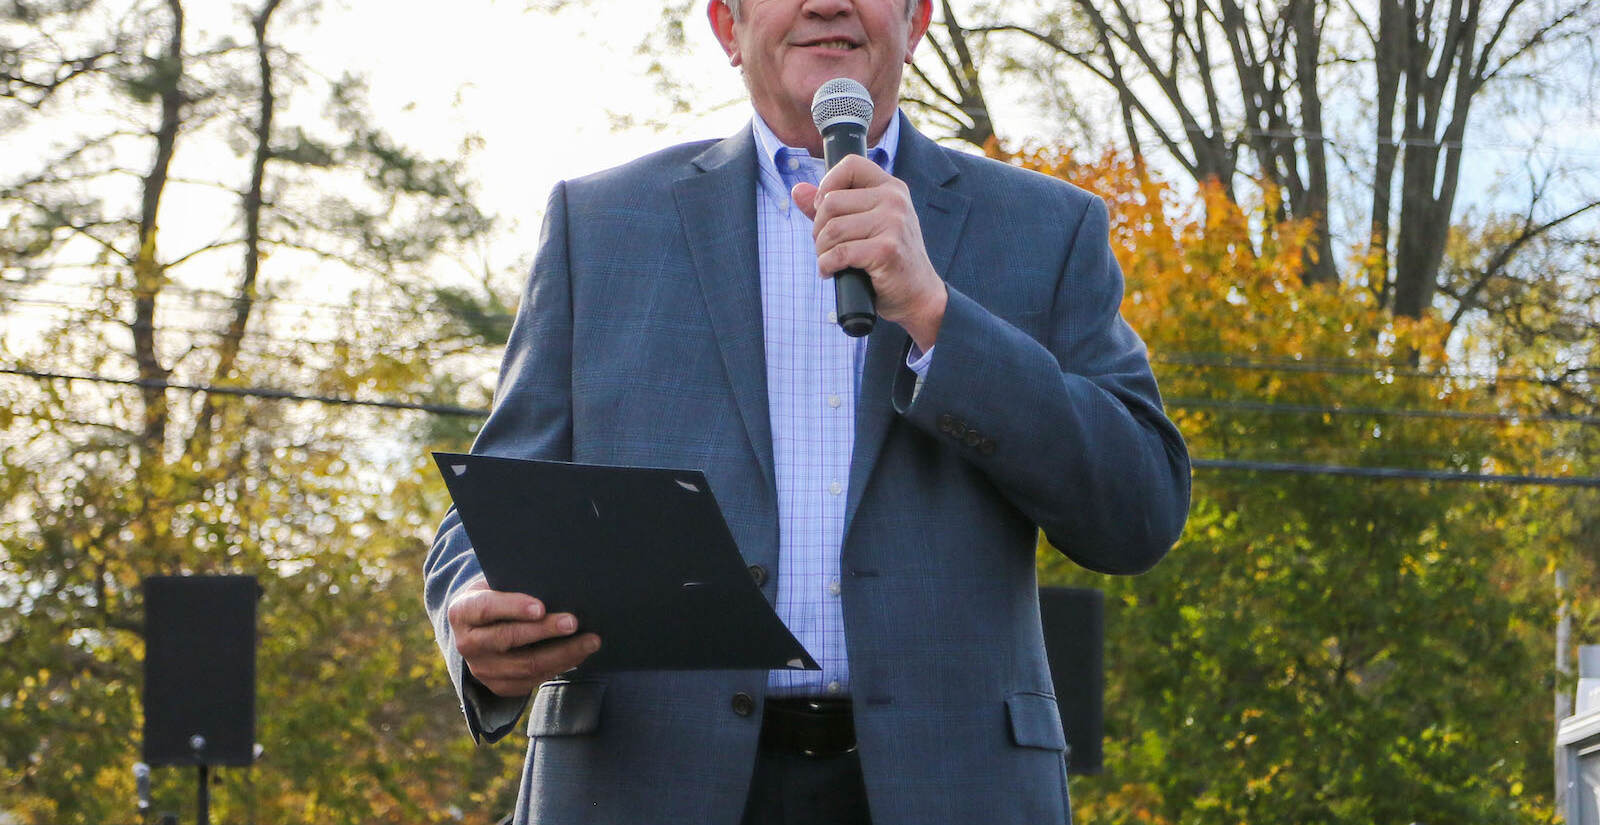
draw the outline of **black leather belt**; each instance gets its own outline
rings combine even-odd
[[[768,698],[765,702],[759,746],[768,751],[816,757],[829,757],[850,753],[856,749],[856,744],[851,703],[850,699],[812,698]]]

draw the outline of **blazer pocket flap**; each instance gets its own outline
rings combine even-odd
[[[1012,737],[1015,744],[1021,746],[1063,751],[1067,746],[1059,709],[1055,698],[1047,694],[1032,692],[1021,692],[1007,696],[1006,703]]]
[[[552,681],[544,684],[536,691],[526,731],[529,736],[567,736],[593,733],[599,726],[600,714],[606,683],[602,681]]]

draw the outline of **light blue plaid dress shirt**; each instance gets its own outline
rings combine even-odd
[[[769,670],[769,696],[849,696],[849,674],[840,595],[840,559],[850,462],[854,443],[854,413],[867,340],[847,337],[837,325],[833,282],[818,276],[811,221],[791,202],[790,189],[801,180],[817,184],[826,170],[823,160],[811,157],[807,150],[784,146],[757,113],[753,119],[759,169],[756,199],[767,384],[780,524],[777,613],[823,669],[819,671]],[[528,699],[501,698],[470,678],[465,687],[482,731],[499,731],[517,721]],[[895,116],[868,157],[892,174],[900,126]],[[937,347],[924,353],[913,343],[905,361],[917,376],[915,398]]]
[[[793,203],[789,192],[798,182],[818,183],[826,170],[823,160],[811,157],[807,150],[784,146],[758,115],[752,121],[758,148],[757,220],[768,398],[778,500],[779,554],[776,612],[821,666],[821,671],[770,670],[767,694],[771,696],[846,696],[849,692],[849,674],[840,595],[840,555],[854,437],[854,418],[866,340],[848,337],[836,324],[834,282],[819,277],[811,221]],[[899,131],[896,117],[868,157],[891,173]],[[931,359],[932,352],[914,354],[909,365],[921,375]]]
[[[778,696],[849,696],[849,677],[840,596],[840,558],[849,469],[854,439],[854,412],[867,339],[849,338],[837,326],[833,283],[818,276],[811,220],[793,205],[789,190],[802,180],[816,184],[825,171],[824,162],[802,149],[783,146],[757,114],[753,119],[759,167],[756,197],[768,395],[780,520],[780,564],[776,612],[822,667],[821,671],[770,670],[767,694]],[[516,722],[527,699],[500,698],[471,681],[465,689],[475,698],[469,704],[484,731],[497,731]],[[868,156],[891,173],[899,130],[896,117]],[[922,353],[913,343],[906,364],[918,375],[918,390],[937,347]]]

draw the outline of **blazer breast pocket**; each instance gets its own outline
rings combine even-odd
[[[544,683],[535,694],[528,721],[527,734],[531,737],[568,736],[591,734],[598,730],[606,683],[598,680],[558,680]]]

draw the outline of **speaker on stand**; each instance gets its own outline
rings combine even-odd
[[[1104,595],[1100,590],[1083,588],[1043,587],[1039,589],[1042,624],[1047,655],[1068,748],[1067,771],[1074,774],[1098,774],[1103,770],[1104,620]]]
[[[255,759],[255,686],[256,608],[261,592],[254,576],[154,576],[144,579],[145,628],[143,761],[147,766],[194,765],[198,772],[198,823],[209,825],[209,770],[212,765],[249,766]],[[141,798],[141,811],[149,804]]]

